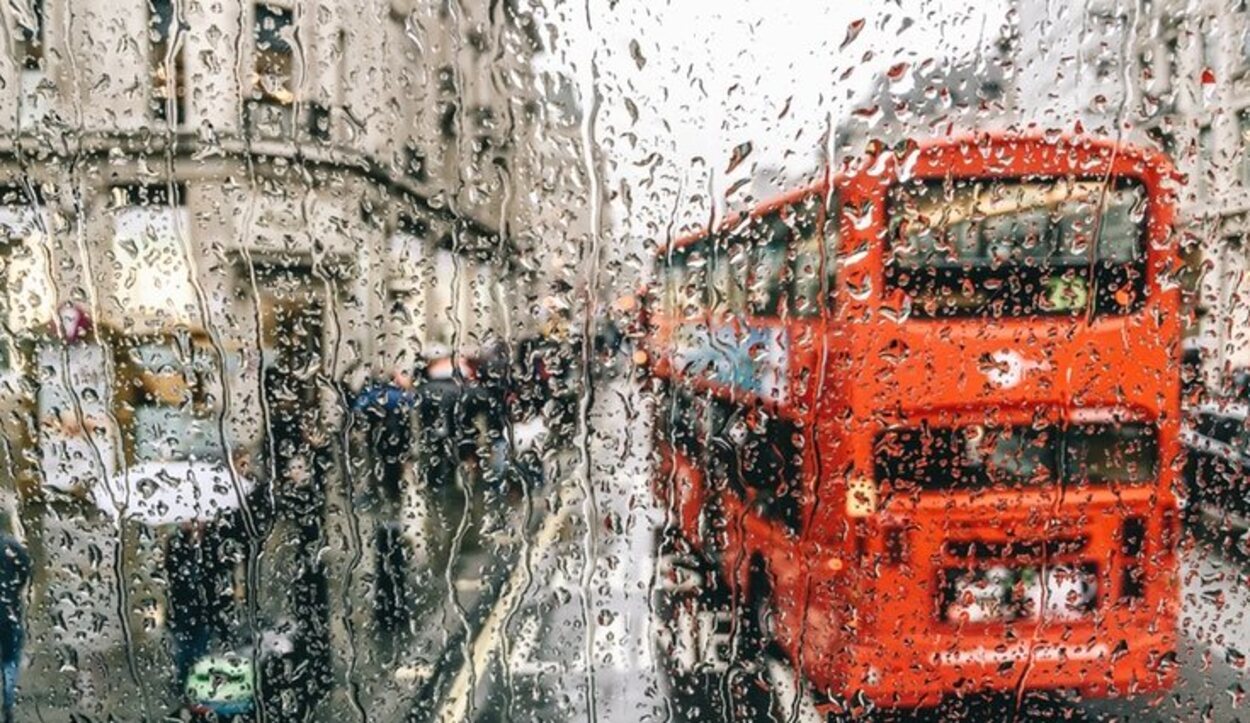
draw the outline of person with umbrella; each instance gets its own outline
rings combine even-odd
[[[457,470],[469,451],[466,441],[466,399],[474,379],[472,370],[441,348],[435,348],[426,376],[421,382],[417,397],[420,426],[419,441],[423,486],[429,502],[436,542],[436,559],[430,561],[437,567],[444,561],[452,535],[457,528],[464,513],[464,490],[457,485]]]
[[[3,528],[0,532],[0,670],[3,676],[3,710],[5,723],[12,722],[16,701],[16,692],[25,635],[22,604],[25,589],[30,580],[31,563],[28,553],[16,534],[15,516],[11,510],[7,509],[0,513],[0,524]]]
[[[417,402],[412,375],[397,370],[385,381],[376,381],[363,388],[353,403],[353,411],[364,415],[372,452],[375,489],[388,512],[377,526],[374,540],[377,576],[375,604],[375,615],[381,630],[394,630],[408,621],[406,574],[408,556],[398,519],[402,500],[404,482],[410,461],[412,438],[411,414]]]
[[[231,468],[218,459],[173,459],[140,461],[98,485],[91,492],[97,507],[108,518],[134,522],[150,528],[172,530],[166,545],[164,564],[167,586],[167,621],[178,684],[182,684],[191,666],[206,653],[215,635],[224,636],[227,614],[234,601],[232,579],[235,560],[228,544],[232,537],[239,538],[243,515],[249,514],[245,501],[257,485],[248,475],[248,466],[241,457]]]
[[[416,396],[412,376],[402,371],[395,371],[387,381],[376,381],[364,387],[353,402],[353,410],[366,416],[379,489],[387,502],[398,503],[402,487],[402,482],[408,461],[412,434],[410,415],[416,404]]]

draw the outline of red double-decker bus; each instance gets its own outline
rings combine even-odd
[[[1083,137],[987,135],[944,139],[869,155],[819,183],[670,244],[659,254],[647,314],[649,366],[657,394],[655,489],[683,543],[707,560],[736,602],[738,636],[779,648],[816,693],[831,702],[866,698],[881,707],[924,707],[963,692],[1065,689],[1087,696],[1132,695],[1172,685],[1178,602],[1176,499],[1180,386],[1179,262],[1172,228],[1176,179],[1166,158],[1143,148]]]

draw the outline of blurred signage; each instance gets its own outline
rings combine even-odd
[[[689,323],[679,327],[675,335],[674,357],[679,365],[694,374],[705,376],[712,381],[742,389],[762,397],[781,400],[786,394],[789,335],[785,328],[777,327],[722,324],[711,327],[702,323]]]

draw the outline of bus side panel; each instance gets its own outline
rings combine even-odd
[[[662,461],[657,467],[656,488],[660,490],[669,516],[667,524],[678,532],[695,550],[704,551],[705,543],[700,534],[700,519],[704,501],[703,475],[697,467],[667,444],[661,444],[660,453]]]

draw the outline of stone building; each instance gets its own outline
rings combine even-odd
[[[339,383],[353,367],[381,373],[451,353],[473,357],[493,342],[536,334],[531,308],[558,275],[532,260],[549,245],[577,241],[587,221],[570,211],[585,184],[575,107],[559,77],[534,67],[547,48],[536,22],[517,2],[457,3],[444,0],[273,0],[218,3],[170,0],[15,0],[0,7],[6,29],[0,60],[0,268],[3,275],[0,396],[6,435],[4,468],[40,509],[27,516],[34,546],[58,534],[71,545],[34,551],[57,558],[38,573],[32,620],[58,620],[36,665],[48,696],[99,706],[80,679],[92,665],[65,666],[55,655],[115,655],[126,647],[158,654],[162,597],[145,558],[159,539],[134,530],[120,534],[88,512],[94,486],[142,458],[137,449],[179,440],[146,440],[117,413],[121,345],[133,356],[161,352],[184,378],[182,386],[163,386],[168,369],[147,375],[148,393],[184,396],[206,424],[216,418],[222,446],[263,459],[274,448],[272,376],[315,380],[319,407],[342,406]],[[136,576],[127,584],[84,586],[121,545]],[[338,479],[329,514],[354,513],[348,484]],[[134,601],[127,625],[97,625],[116,618],[123,592]],[[364,596],[371,560],[345,585]]]

